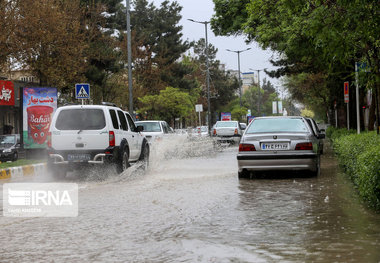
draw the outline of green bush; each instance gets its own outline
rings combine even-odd
[[[329,126],[326,131],[326,136],[332,140],[333,141],[338,138],[342,136],[348,135],[351,134],[356,134],[356,130],[348,130],[344,128],[336,128],[332,126]]]
[[[351,178],[358,190],[361,197],[372,207],[380,211],[380,136],[373,132],[359,134],[343,135],[343,133],[340,129],[333,132],[329,138],[332,138],[334,150],[338,157],[339,162],[346,172]]]

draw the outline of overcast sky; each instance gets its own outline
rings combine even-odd
[[[274,52],[262,50],[256,43],[246,44],[243,37],[216,37],[212,32],[210,27],[208,27],[208,41],[218,49],[217,58],[221,63],[225,64],[227,69],[238,70],[238,57],[237,53],[226,51],[226,49],[235,50],[243,50],[247,48],[251,48],[250,50],[240,53],[240,68],[242,73],[251,71],[250,68],[255,69],[261,69],[266,68],[273,69],[273,67],[269,60]],[[212,0],[176,0],[182,7],[182,19],[180,23],[183,27],[183,39],[187,39],[190,41],[195,41],[205,37],[205,28],[203,24],[200,24],[189,21],[186,19],[193,19],[199,21],[210,21],[213,14],[214,4]],[[273,85],[280,86],[281,83],[279,79],[270,79]],[[158,8],[163,0],[153,0],[153,1]],[[261,82],[264,76],[268,78],[261,70],[260,75]],[[151,0],[147,1],[152,2]]]

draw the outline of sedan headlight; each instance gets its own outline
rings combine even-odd
[[[12,149],[10,148],[8,149],[4,149],[3,151],[4,153],[8,153],[12,152]]]

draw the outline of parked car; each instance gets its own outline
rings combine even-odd
[[[306,118],[310,127],[312,128],[314,136],[319,140],[319,146],[320,154],[323,154],[324,143],[323,139],[325,139],[325,134],[320,131],[318,126],[314,119],[310,118]]]
[[[128,113],[113,105],[109,104],[102,105],[77,105],[65,106],[58,108],[53,116],[49,132],[48,147],[48,168],[58,176],[65,176],[67,171],[76,169],[84,165],[100,165],[111,164],[115,165],[118,173],[120,173],[127,169],[131,163],[139,161],[143,162],[145,170],[149,163],[149,145],[147,140],[141,132],[143,128],[136,126],[132,118]]]
[[[18,159],[20,151],[21,151],[20,136],[17,134],[9,134],[7,135],[0,135],[0,161],[15,161]]]
[[[238,174],[240,179],[248,176],[250,172],[274,170],[305,170],[310,171],[315,175],[320,175],[320,159],[319,140],[314,135],[312,130],[308,124],[306,119],[302,117],[295,117],[276,116],[272,117],[257,117],[249,124],[241,140],[237,157],[238,163]]]
[[[213,129],[213,135],[216,139],[217,144],[218,143],[228,143],[232,144],[239,143],[241,137],[243,132],[238,121],[217,121]]]
[[[166,136],[174,133],[170,126],[168,125],[166,121],[156,120],[151,120],[147,121],[137,121],[136,124],[137,127],[143,127],[143,131],[142,132],[149,141],[155,141],[163,139]]]

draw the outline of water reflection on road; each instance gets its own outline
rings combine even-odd
[[[269,179],[237,180],[236,146],[216,152],[209,141],[202,141],[201,143],[188,145],[172,152],[162,147],[152,154],[151,170],[146,174],[138,174],[133,168],[121,176],[111,176],[102,181],[76,179],[75,175],[67,180],[79,183],[79,216],[75,218],[0,218],[1,250],[0,261],[53,261],[172,262],[380,262],[380,216],[370,212],[359,203],[351,185],[344,176],[338,172],[337,164],[329,154],[322,158],[322,173],[320,177],[291,176],[285,179],[281,176]]]

